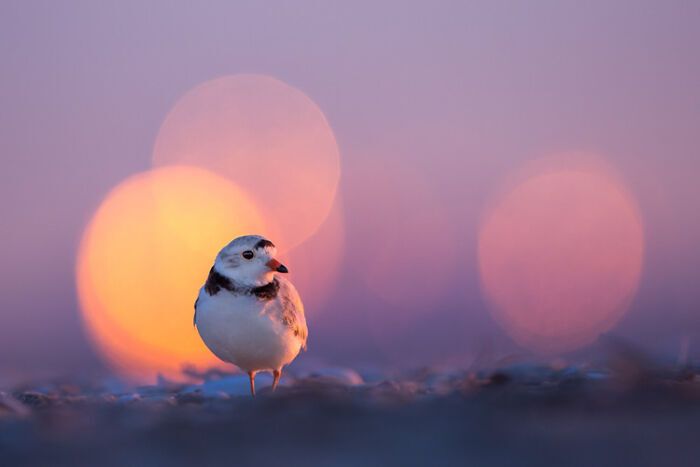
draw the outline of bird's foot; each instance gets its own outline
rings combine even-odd
[[[251,394],[254,398],[256,396],[255,389],[255,378],[256,372],[252,371],[249,371],[248,374],[250,381],[250,388]]]
[[[273,372],[273,376],[272,391],[275,391],[278,385],[281,375],[281,370],[274,370]]]

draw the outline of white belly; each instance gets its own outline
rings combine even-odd
[[[201,290],[197,306],[196,327],[205,344],[218,358],[234,364],[245,371],[270,370],[277,370],[290,363],[300,351],[301,341],[294,335],[293,331],[280,320],[275,311],[278,306],[277,299],[262,301],[253,296],[245,295],[232,295],[224,290],[211,297]]]

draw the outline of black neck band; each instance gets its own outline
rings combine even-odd
[[[212,296],[217,294],[222,289],[237,295],[253,295],[262,300],[270,300],[276,297],[280,287],[279,282],[275,277],[271,283],[256,287],[243,287],[236,284],[227,277],[222,275],[212,267],[204,287],[207,293]]]

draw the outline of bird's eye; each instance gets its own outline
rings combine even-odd
[[[243,252],[242,251],[242,255],[245,259],[250,260],[254,257],[254,252],[250,250],[247,250]]]

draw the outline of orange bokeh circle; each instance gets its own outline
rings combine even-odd
[[[602,333],[610,329],[624,314],[638,286],[642,268],[644,245],[643,227],[636,203],[616,178],[602,170],[570,170],[558,168],[537,174],[520,183],[498,200],[484,218],[479,232],[478,255],[482,287],[496,319],[516,342],[525,347],[542,352],[560,352],[573,350],[591,343]]]
[[[142,380],[154,378],[157,373],[177,378],[183,365],[206,367],[221,364],[204,346],[192,324],[194,301],[219,249],[237,235],[256,233],[266,234],[266,227],[253,201],[240,189],[227,180],[200,168],[180,166],[172,166],[135,175],[122,182],[107,195],[85,229],[79,251],[76,270],[78,295],[84,323],[91,339],[110,365],[123,375]]]

